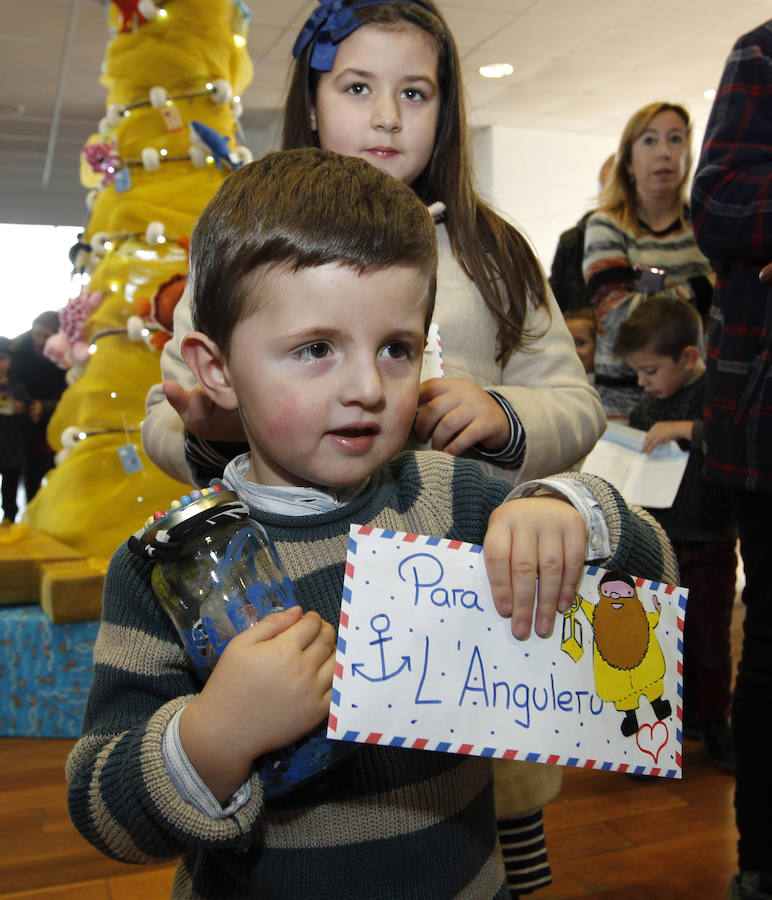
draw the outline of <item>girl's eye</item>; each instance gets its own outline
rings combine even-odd
[[[670,139],[672,143],[681,144],[685,141],[683,135],[679,134],[673,134]]]
[[[346,91],[347,92],[354,95],[361,95],[365,93],[369,90],[366,84],[359,82],[355,82],[347,86]]]
[[[646,136],[643,140],[644,145],[647,146],[652,146],[655,142],[655,138],[652,136]]]
[[[329,355],[331,349],[327,343],[323,342],[314,342],[295,351],[295,355],[301,359],[322,359]]]
[[[426,98],[423,92],[417,88],[406,88],[403,92],[403,96],[407,99],[411,101],[422,100]]]

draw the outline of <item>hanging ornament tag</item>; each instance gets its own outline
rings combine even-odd
[[[121,193],[131,189],[131,178],[128,166],[115,171],[114,182],[114,188],[116,193]]]
[[[140,458],[135,444],[126,444],[118,448],[117,453],[124,470],[126,474],[131,474],[143,469],[143,464]]]
[[[178,132],[184,130],[184,123],[178,109],[175,105],[168,105],[161,108],[161,112],[166,128],[168,132]]]
[[[444,376],[444,366],[442,356],[442,344],[438,325],[433,322],[430,326],[428,331],[426,343],[423,354],[423,361],[420,378],[423,381],[430,378],[439,378]]]

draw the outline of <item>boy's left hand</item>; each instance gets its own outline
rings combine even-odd
[[[691,441],[693,426],[693,421],[661,421],[654,424],[649,430],[644,438],[642,446],[642,452],[648,454],[660,445],[671,441],[686,440]]]
[[[513,635],[519,639],[525,639],[530,635],[535,595],[537,602],[535,629],[540,636],[547,637],[552,633],[556,611],[567,612],[572,602],[585,560],[586,526],[580,513],[567,501],[553,497],[530,497],[507,502],[495,509],[490,518],[483,545],[486,567],[495,606],[500,615],[512,617],[511,627]]]
[[[491,395],[473,382],[463,378],[431,378],[421,383],[419,398],[419,411],[413,428],[418,439],[424,443],[431,439],[431,448],[458,456],[478,443],[487,449],[495,450],[507,444],[510,429],[509,420],[499,404]]]

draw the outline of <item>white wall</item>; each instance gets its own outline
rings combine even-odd
[[[589,209],[593,207],[598,188],[598,173],[603,162],[616,148],[616,139],[605,136],[492,126],[477,130],[473,136],[473,149],[478,186],[484,197],[531,241],[543,266],[548,274],[560,233],[570,227]]]

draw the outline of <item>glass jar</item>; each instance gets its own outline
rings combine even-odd
[[[185,495],[165,514],[155,515],[140,538],[146,553],[155,563],[151,578],[153,589],[176,629],[202,680],[206,680],[230,639],[270,614],[296,605],[294,585],[284,571],[273,544],[261,525],[249,517],[248,509],[235,492],[216,487]]]
[[[234,492],[215,485],[176,499],[167,512],[158,511],[146,523],[142,534],[129,540],[132,551],[154,562],[150,583],[157,597],[170,618],[202,681],[206,681],[230,639],[274,612],[288,609],[297,604],[294,585],[284,570],[273,542],[260,524],[249,516],[249,509]],[[256,761],[266,797],[278,797],[308,781],[354,753],[356,744],[326,740],[326,722],[302,739]]]

